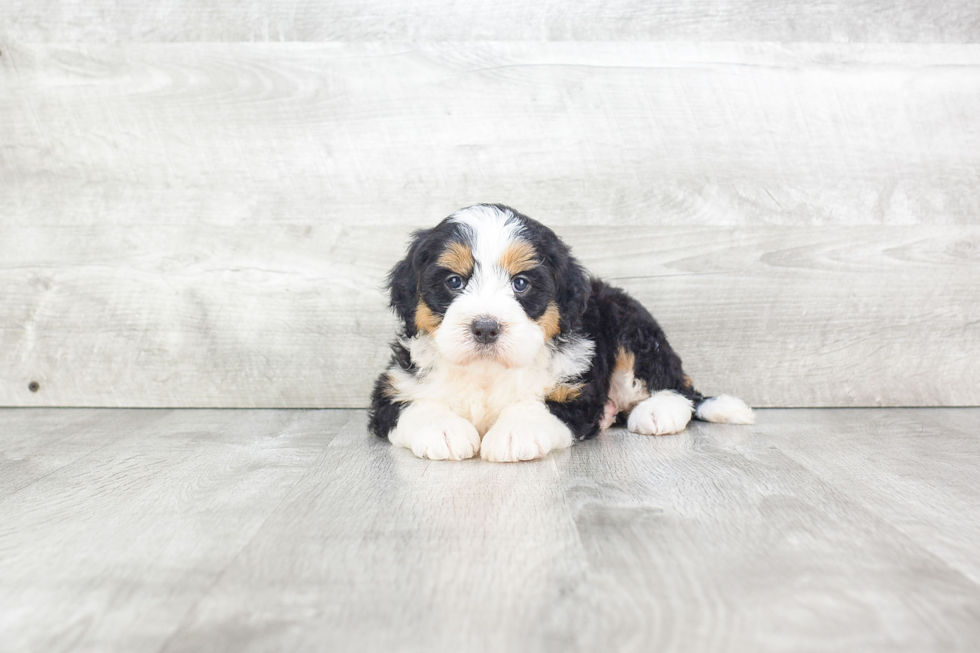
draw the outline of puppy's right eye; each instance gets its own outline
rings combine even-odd
[[[454,275],[449,277],[446,281],[446,285],[452,290],[459,290],[464,286],[463,280],[459,275]]]

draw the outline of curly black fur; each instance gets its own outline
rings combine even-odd
[[[620,348],[635,355],[634,376],[645,382],[651,394],[661,390],[673,390],[699,404],[705,397],[687,385],[680,358],[672,349],[658,323],[642,305],[623,291],[598,279],[592,279],[590,297],[582,319],[581,332],[595,343],[595,352],[591,367],[581,381],[585,385],[576,399],[566,403],[547,402],[549,409],[571,428],[577,439],[588,439],[598,434],[617,354]],[[617,417],[618,423],[624,423],[626,413],[620,413]]]

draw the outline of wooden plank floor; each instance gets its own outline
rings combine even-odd
[[[538,462],[515,465],[428,462],[367,435],[363,410],[192,410],[0,409],[0,651],[976,651],[980,627],[980,409],[764,410],[754,428],[696,424],[680,435],[652,438],[616,431]]]

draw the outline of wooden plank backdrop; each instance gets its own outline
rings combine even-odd
[[[86,2],[58,0],[5,0],[4,23],[13,37],[26,41],[111,41],[173,42],[188,41],[472,40],[555,40],[827,41],[976,42],[980,36],[980,6],[967,0],[648,0],[543,0],[527,3],[474,0],[418,0],[407,4],[394,0],[240,0],[233,2],[214,0],[164,0],[148,3],[131,0],[90,0]]]
[[[363,406],[394,326],[379,285],[401,253],[410,229],[432,224],[456,208],[480,201],[506,202],[557,228],[592,270],[635,292],[657,315],[705,392],[734,392],[759,406],[972,405],[980,402],[980,50],[977,44],[576,43],[440,42],[416,43],[30,43],[9,35],[78,39],[60,18],[48,24],[67,33],[31,33],[25,4],[0,47],[0,405],[153,406]]]

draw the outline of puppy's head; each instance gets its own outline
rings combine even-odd
[[[389,275],[392,306],[404,322],[404,333],[411,338],[422,332],[432,336],[442,357],[460,365],[479,359],[492,360],[512,368],[529,364],[546,342],[577,327],[589,299],[590,287],[587,277],[566,246],[550,229],[504,205],[482,204],[460,210],[431,229],[416,232],[405,259],[398,263]]]

